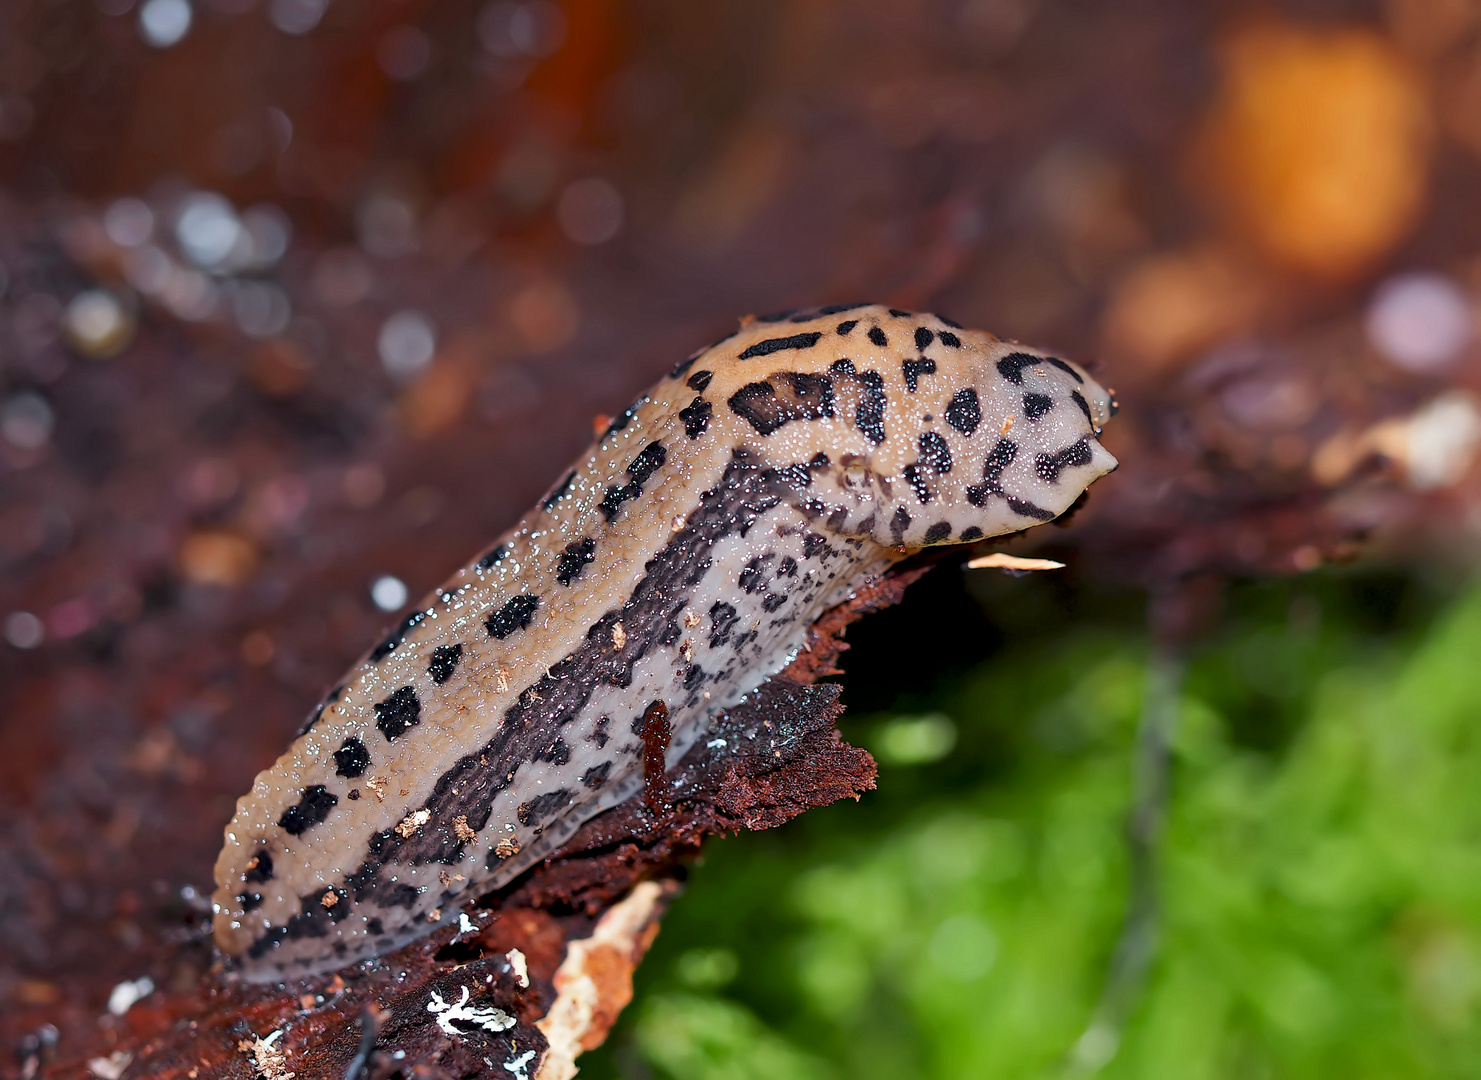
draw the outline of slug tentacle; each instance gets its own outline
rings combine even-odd
[[[930,316],[858,305],[789,315],[786,325],[757,321],[680,365],[621,415],[515,527],[431,595],[353,669],[313,721],[239,802],[216,867],[215,940],[249,978],[272,979],[327,970],[382,953],[456,917],[459,904],[504,883],[554,851],[588,818],[641,792],[653,807],[664,805],[663,775],[705,731],[713,717],[786,665],[817,617],[891,564],[926,545],[966,543],[1054,518],[1116,464],[1096,438],[1115,407],[1108,393],[1075,365]]]

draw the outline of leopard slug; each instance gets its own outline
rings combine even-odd
[[[584,821],[644,790],[643,716],[656,701],[667,707],[669,768],[702,736],[714,714],[734,704],[797,655],[811,621],[895,562],[926,546],[967,543],[1051,520],[1117,463],[1096,439],[1115,406],[1108,392],[1076,365],[930,315],[856,304],[757,319],[685,361],[618,416],[551,491],[491,548],[453,575],[347,674],[290,746],[239,801],[215,867],[214,940],[247,979],[271,980],[325,971],[386,952],[457,917],[460,903],[500,886],[559,848]]]

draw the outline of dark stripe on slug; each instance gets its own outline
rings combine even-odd
[[[795,372],[775,372],[765,381],[747,384],[729,398],[728,404],[732,411],[746,420],[760,435],[769,435],[791,421],[830,418],[834,415],[834,393],[832,380],[826,376]]]
[[[588,769],[581,777],[581,783],[586,787],[592,789],[600,788],[606,781],[610,773],[613,762],[609,760]]]
[[[451,645],[439,646],[432,651],[428,670],[433,683],[440,685],[444,683],[451,677],[462,655],[463,647],[461,643],[456,643]]]
[[[939,338],[942,344],[950,347],[960,349],[962,345],[960,338],[956,334],[945,331],[939,332]]]
[[[1054,357],[1045,357],[1044,361],[1070,375],[1078,384],[1083,384],[1084,380],[1081,376],[1073,367],[1062,360]]]
[[[858,320],[848,320],[838,324],[834,331],[840,336],[847,336],[858,324]]]
[[[836,304],[823,306],[816,311],[817,316],[829,316],[869,305],[865,303],[852,303],[850,304]]]
[[[900,309],[889,308],[889,314],[892,316],[898,318],[908,318],[912,316],[912,312]]]
[[[737,357],[742,360],[769,355],[781,351],[806,349],[814,347],[822,336],[821,332],[814,331],[781,338],[768,339],[752,344]]]
[[[955,329],[963,329],[963,325],[950,318],[940,315],[936,315],[936,318],[941,322]]]
[[[564,479],[559,486],[550,493],[542,502],[542,508],[548,512],[565,496],[573,483],[577,474],[576,470],[572,470]],[[609,431],[616,429],[614,421],[614,427],[608,429]]]
[[[518,807],[516,811],[516,817],[521,824],[528,826],[538,825],[552,813],[570,801],[571,791],[563,788],[539,795]]]
[[[291,835],[300,836],[310,828],[324,821],[339,801],[337,796],[327,790],[326,786],[315,784],[304,789],[298,802],[285,810],[278,821],[278,825]]]
[[[855,411],[855,427],[876,445],[883,443],[886,437],[884,418],[888,400],[884,387],[883,377],[876,371],[870,370],[853,376],[863,389]]]
[[[1054,454],[1039,454],[1035,460],[1035,473],[1047,483],[1058,484],[1061,470],[1067,467],[1077,467],[1091,464],[1092,453],[1086,440],[1082,439]]]
[[[336,775],[351,778],[357,778],[364,775],[372,760],[367,749],[359,739],[351,737],[344,740],[340,749],[334,752],[333,756],[337,766]]]
[[[975,389],[966,388],[957,391],[945,412],[945,417],[949,425],[962,434],[969,436],[973,434],[980,423],[982,416],[979,398]]]
[[[679,410],[679,415],[684,424],[686,434],[688,438],[693,439],[698,437],[706,431],[713,414],[713,404],[697,396],[686,408]]]
[[[399,688],[385,699],[374,706],[377,717],[376,724],[388,741],[394,740],[402,734],[410,727],[419,724],[421,707],[413,686],[407,685]]]
[[[785,321],[795,314],[798,309],[786,309],[786,310],[765,315],[758,316],[756,321],[762,323],[775,323]]]
[[[1071,395],[1071,399],[1081,410],[1094,429],[1095,421],[1088,403],[1079,391],[1073,391]]]
[[[536,595],[524,594],[512,598],[486,619],[485,625],[490,636],[501,640],[528,626],[539,604],[539,599]]]
[[[1023,385],[1023,368],[1035,366],[1045,361],[1043,358],[1025,353],[1012,353],[998,360],[996,366],[1001,376],[1008,381],[1016,385]]]
[[[479,569],[487,570],[501,562],[507,556],[507,546],[500,544],[481,557],[476,564]]]
[[[709,610],[712,627],[709,637],[709,646],[713,649],[718,648],[727,643],[738,617],[737,608],[725,602],[716,602]]]
[[[548,745],[552,734],[580,716],[600,686],[632,686],[635,666],[654,651],[675,617],[712,566],[716,545],[731,536],[747,536],[759,519],[797,491],[797,475],[806,475],[807,466],[784,470],[766,468],[760,454],[737,447],[720,480],[701,496],[685,525],[646,563],[644,575],[622,606],[608,613],[570,655],[568,678],[541,677],[508,708],[486,744],[473,749],[438,778],[423,806],[435,822],[448,822],[463,814],[477,831],[489,822],[495,800],[513,781],[536,747]],[[388,830],[376,836],[362,864],[341,882],[354,903],[377,904],[394,889],[395,866],[442,862],[460,846],[445,828],[423,828],[407,838]],[[250,950],[261,956],[309,917],[303,913],[260,935]],[[627,630],[624,648],[613,651],[610,625],[619,620]],[[550,829],[564,808],[553,807],[543,820]],[[568,806],[575,795],[568,791],[563,800]]]

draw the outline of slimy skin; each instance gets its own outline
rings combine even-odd
[[[555,851],[585,821],[643,788],[642,714],[653,701],[666,704],[672,733],[665,763],[672,768],[712,721],[794,657],[814,619],[891,565],[926,546],[968,543],[1053,519],[1117,463],[1095,438],[1115,408],[1108,392],[1075,365],[939,319],[875,306],[853,305],[758,320],[682,364],[623,413],[544,498],[486,553],[457,572],[347,675],[282,757],[240,798],[215,869],[215,941],[249,979],[270,980],[323,972],[388,951],[456,917],[460,904],[504,883]]]

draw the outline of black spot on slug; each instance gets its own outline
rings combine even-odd
[[[679,415],[684,424],[686,435],[691,439],[697,438],[705,432],[711,419],[713,411],[712,403],[697,396],[690,405],[679,411]]]
[[[829,371],[836,374],[852,375],[856,373],[856,368],[852,360],[845,357],[834,361],[829,367]]]
[[[273,878],[273,860],[270,852],[265,849],[259,849],[249,863],[243,875],[244,881],[251,883],[263,883]]]
[[[1053,400],[1046,395],[1035,393],[1028,393],[1023,396],[1023,405],[1025,416],[1031,421],[1036,421],[1053,408]]]
[[[388,741],[393,740],[420,721],[420,702],[412,686],[406,685],[398,689],[385,699],[374,706],[377,717],[376,724]]]
[[[338,801],[338,797],[327,790],[325,786],[316,784],[305,788],[298,803],[286,809],[278,821],[279,826],[291,835],[300,836],[311,827],[324,821]]]
[[[924,327],[920,327],[916,329],[914,336],[914,343],[917,350],[923,350],[929,346],[934,340],[935,336],[932,331]]]
[[[378,663],[393,651],[401,642],[409,631],[426,618],[426,611],[414,611],[406,616],[400,625],[385,638],[371,653],[369,659],[373,663]]]
[[[847,336],[858,324],[858,320],[848,320],[838,324],[836,328],[836,333],[840,336]]]
[[[812,420],[833,417],[833,382],[829,377],[797,372],[776,372],[768,380],[747,384],[728,399],[731,410],[746,419],[760,435],[769,435],[793,420]]]
[[[890,524],[890,531],[896,545],[902,543],[904,533],[909,527],[912,521],[911,516],[902,506],[895,511]]]
[[[979,398],[975,389],[967,388],[956,391],[945,412],[945,418],[948,424],[963,435],[971,436],[980,424],[982,416]]]
[[[907,318],[912,317],[913,313],[905,310],[890,308],[888,313],[892,316],[898,318]]]
[[[475,565],[480,569],[487,570],[502,561],[507,556],[507,546],[500,544],[481,557]]]
[[[887,337],[882,329],[876,326],[871,328],[868,334],[869,340],[878,347],[885,347],[889,344]]]
[[[713,376],[713,372],[707,370],[703,370],[695,373],[686,380],[686,385],[696,391],[703,391],[709,384]]]
[[[738,618],[737,608],[725,602],[717,602],[709,610],[712,627],[709,639],[709,644],[712,649],[721,647],[727,642]]]
[[[929,503],[931,499],[930,488],[925,476],[925,470],[918,464],[912,464],[907,466],[902,470],[904,477],[919,501],[923,504]]]
[[[1001,376],[1008,381],[1016,385],[1022,385],[1023,381],[1022,372],[1024,368],[1035,366],[1043,362],[1043,358],[1025,353],[1012,353],[998,360],[996,366]]]
[[[814,331],[781,338],[768,339],[753,344],[741,353],[737,359],[743,360],[755,357],[770,355],[779,351],[808,349],[814,347],[822,336],[821,332]]]
[[[982,484],[967,487],[966,494],[969,502],[976,506],[984,506],[991,495],[1003,498],[1011,510],[1022,516],[1041,521],[1053,520],[1054,513],[1004,491],[1001,482],[1002,473],[1015,460],[1019,445],[1007,439],[1000,439],[988,456],[984,464],[984,480]]]
[[[962,542],[971,542],[980,539],[983,535],[982,530],[976,526],[970,526],[961,533],[959,539]]]
[[[446,682],[452,675],[462,655],[463,647],[461,643],[456,643],[451,645],[439,646],[432,651],[428,671],[433,683],[440,685]]]
[[[340,749],[334,752],[333,756],[337,765],[336,774],[349,778],[357,778],[363,775],[371,763],[371,758],[367,749],[359,739],[353,737],[345,739]]]
[[[942,521],[934,524],[927,530],[924,538],[925,544],[934,544],[946,540],[950,535],[952,530],[949,522]]]
[[[934,360],[923,357],[917,360],[906,360],[901,364],[908,392],[913,393],[917,392],[919,376],[927,374],[933,374],[937,371]]]
[[[952,456],[945,438],[935,431],[929,431],[922,434],[918,439],[919,464],[938,474],[950,472],[952,465]]]
[[[593,789],[599,788],[606,782],[612,766],[612,761],[607,761],[588,769],[581,777],[581,782],[585,787]]]
[[[882,377],[878,372],[870,370],[854,376],[863,387],[863,391],[855,411],[855,425],[869,440],[877,445],[885,441],[884,415],[888,402]]]
[[[485,625],[490,636],[501,640],[528,626],[539,604],[539,598],[531,594],[522,594],[512,598],[486,619]]]
[[[581,540],[567,544],[563,553],[558,557],[556,576],[561,585],[569,586],[582,572],[585,566],[595,561],[595,540],[588,537]]]
[[[666,451],[660,441],[652,441],[644,448],[627,468],[627,472],[634,482],[640,485],[645,484],[656,470],[666,462]]]
[[[944,331],[939,333],[939,338],[942,344],[952,348],[961,348],[962,344],[960,338],[954,333]],[[951,323],[943,318],[942,322],[948,322],[949,325],[957,325]]]
[[[750,559],[740,573],[737,584],[742,591],[748,594],[753,594],[766,589],[766,580],[765,573],[767,566],[775,557],[775,553],[768,553]]]

